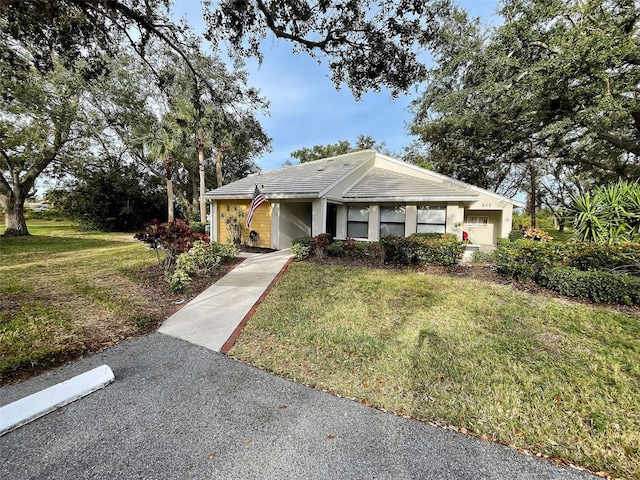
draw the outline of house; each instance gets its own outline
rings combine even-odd
[[[248,241],[251,230],[255,245],[268,248],[281,249],[291,247],[293,238],[329,233],[337,239],[349,237],[361,240],[376,241],[384,234],[391,233],[407,236],[416,232],[467,233],[470,242],[488,247],[495,245],[498,238],[507,237],[511,230],[513,206],[523,206],[518,202],[488,191],[370,150],[365,150],[302,164],[254,174],[206,193],[205,197],[210,204],[211,238],[224,243],[230,237],[226,222],[238,211],[247,212],[256,186],[269,202],[259,206],[253,216],[250,228],[242,230],[242,242]]]

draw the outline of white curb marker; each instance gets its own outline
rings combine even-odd
[[[26,424],[91,393],[104,387],[114,381],[115,377],[110,367],[104,365],[21,399],[0,408],[0,436],[14,429]]]

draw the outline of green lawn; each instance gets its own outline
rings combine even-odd
[[[106,346],[147,329],[156,320],[159,313],[136,278],[136,272],[142,267],[153,265],[156,261],[155,253],[132,239],[132,234],[81,232],[69,222],[29,221],[29,227],[32,237],[0,238],[0,381],[20,370],[35,369]]]
[[[250,321],[230,355],[284,376],[396,413],[454,427],[522,449],[562,459],[595,471],[605,471],[624,478],[640,478],[640,319],[607,309],[522,293],[505,286],[474,280],[413,272],[293,263]]]

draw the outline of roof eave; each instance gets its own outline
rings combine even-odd
[[[385,197],[345,197],[341,200],[346,203],[351,202],[361,202],[380,203],[391,202],[396,203],[400,202],[411,203],[434,202],[475,202],[480,200],[480,197],[476,196],[392,196],[394,197],[389,196]]]

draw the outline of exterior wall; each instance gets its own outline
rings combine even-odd
[[[285,203],[281,202],[279,205],[279,219],[277,231],[278,235],[278,240],[277,244],[274,248],[282,249],[292,247],[292,239],[303,236],[311,236],[312,212],[312,202],[307,202]]]
[[[347,206],[343,205],[338,205],[337,209],[336,222],[336,239],[345,239],[347,235]]]
[[[405,212],[405,236],[408,236],[412,234],[417,232],[417,205],[407,205]]]
[[[449,204],[447,205],[446,218],[446,232],[458,235],[461,238],[464,225],[465,213],[464,208],[458,205]]]
[[[502,232],[502,211],[480,210],[470,211],[468,210],[465,218],[465,222],[462,228],[469,234],[469,241],[474,244],[490,245],[494,245],[497,243],[497,239]],[[487,217],[488,223],[483,226],[471,225],[468,218],[473,216],[482,217]]]
[[[319,198],[312,201],[312,215],[311,236],[316,236],[322,233],[325,233],[326,217],[327,202],[325,198]]]
[[[249,232],[254,229],[259,235],[258,247],[271,248],[271,203],[264,203],[255,211],[250,229],[244,229],[244,223],[246,217],[242,220],[243,224],[242,233],[242,243],[248,242]],[[227,205],[231,208],[238,207],[247,214],[250,204],[250,200],[231,200],[227,201],[222,201],[218,202],[218,206],[217,223],[218,223],[217,234],[218,242],[225,243],[229,240],[230,236],[227,229],[224,216],[227,216]]]
[[[446,229],[447,233],[453,233],[460,236],[464,227],[456,224],[463,224],[465,217],[465,211],[463,207],[457,204],[451,204],[446,206]],[[366,203],[369,207],[369,215],[368,236],[367,240],[372,241],[378,241],[380,238],[380,204]],[[405,237],[417,232],[417,204],[406,204],[405,219]],[[336,239],[342,239],[346,238],[347,230],[347,205],[339,205],[337,215],[337,232]],[[435,203],[432,205],[444,205],[441,203]]]

